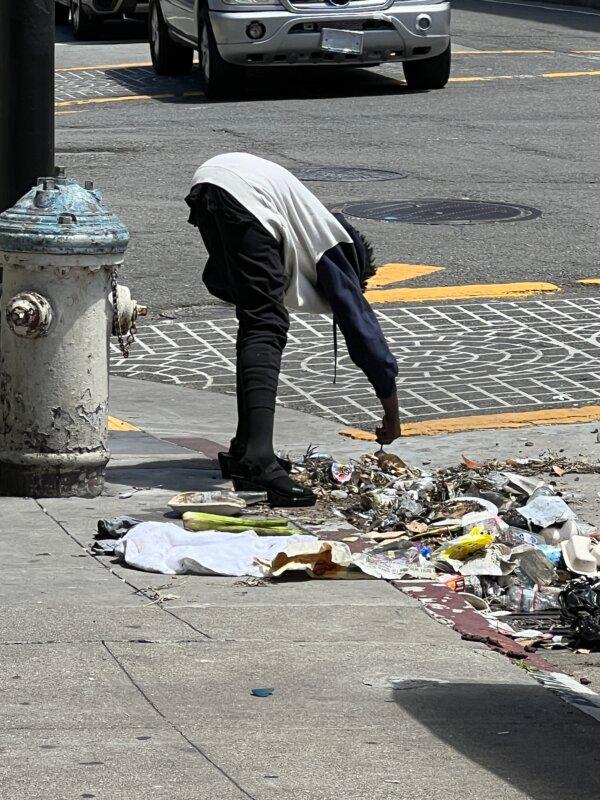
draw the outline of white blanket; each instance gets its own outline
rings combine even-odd
[[[273,536],[259,536],[251,530],[240,533],[230,533],[211,531],[197,533],[185,531],[173,523],[146,522],[135,526],[116,545],[115,551],[128,565],[142,570],[167,574],[177,574],[190,573],[206,575],[249,576],[263,577],[272,574],[271,564],[278,554],[286,553],[297,559],[299,554],[319,554],[318,559],[322,561],[325,555],[323,551],[328,548],[327,560],[330,559],[332,546],[335,552],[335,564],[350,564],[350,552],[347,546],[340,543],[325,543],[311,535]]]

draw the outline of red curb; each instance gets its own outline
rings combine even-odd
[[[391,585],[421,602],[428,614],[439,621],[450,623],[455,631],[465,640],[482,642],[492,649],[520,662],[543,671],[556,672],[556,667],[538,656],[531,653],[508,636],[495,630],[492,624],[480,614],[458,593],[454,592],[443,585],[435,583],[416,586],[412,585],[408,586],[394,580]]]

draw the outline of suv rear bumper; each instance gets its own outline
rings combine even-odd
[[[330,13],[291,13],[284,8],[263,12],[259,10],[230,12],[210,11],[210,18],[220,54],[226,61],[240,65],[303,64],[370,64],[393,60],[401,61],[432,57],[444,52],[450,41],[450,2],[414,3],[406,0],[381,11],[362,10],[358,11],[335,10]],[[363,53],[359,55],[323,52],[320,48],[321,32],[323,26],[364,31]],[[266,29],[264,37],[257,41],[249,38],[245,30],[249,24],[256,21],[262,23]],[[424,33],[416,25],[417,18],[424,14],[431,18],[430,28]],[[302,30],[307,23],[316,25],[317,31]]]

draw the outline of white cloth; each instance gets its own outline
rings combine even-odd
[[[227,191],[262,224],[265,229],[278,241],[283,243],[284,265],[286,272],[285,304],[287,308],[313,313],[330,313],[330,306],[317,289],[316,264],[326,251],[343,242],[352,243],[352,238],[326,207],[289,171],[277,164],[247,153],[226,153],[206,161],[194,174],[192,187],[202,183],[210,183]]]
[[[247,576],[262,577],[270,571],[263,563],[269,563],[280,553],[292,546],[297,545],[304,551],[311,544],[313,550],[318,550],[322,544],[316,537],[305,535],[279,536],[259,536],[253,531],[234,533],[208,531],[199,533],[189,532],[172,523],[146,522],[133,527],[115,546],[115,553],[121,556],[128,565],[142,570],[167,574],[179,574],[190,573],[206,575]],[[263,566],[256,562],[259,558]]]

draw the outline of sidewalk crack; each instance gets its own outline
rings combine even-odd
[[[96,555],[92,553],[79,542],[69,531],[60,520],[56,519],[35,497],[33,501],[46,516],[50,519],[79,547],[99,565],[119,580],[123,582],[139,596],[143,596],[150,600],[156,599],[144,589],[140,589],[131,583],[125,578],[115,573],[110,564],[103,563]],[[178,622],[185,625],[196,633],[210,640],[211,636],[197,628],[190,622],[178,616],[162,604],[153,603],[162,611],[166,613]]]
[[[246,791],[236,780],[213,760],[196,744],[173,722],[162,712],[141,687],[104,640],[103,639],[102,644],[111,657],[133,686],[141,695],[147,703],[164,722],[181,737],[201,756],[240,792],[243,796],[249,800],[257,800],[255,796]]]

